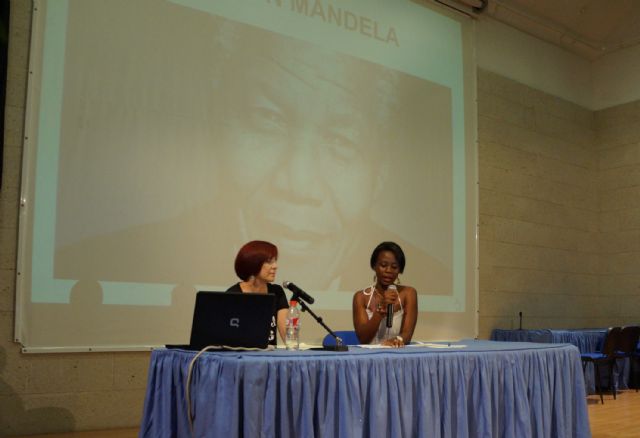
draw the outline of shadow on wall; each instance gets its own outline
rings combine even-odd
[[[6,353],[5,349],[0,347],[0,437],[29,434],[73,431],[75,427],[75,419],[69,410],[57,407],[41,407],[30,409],[25,409],[21,398],[5,380]],[[47,403],[47,398],[43,397],[35,403]]]
[[[80,279],[72,286],[69,304],[55,303],[34,303],[30,307],[28,319],[31,327],[30,343],[37,337],[38,345],[64,346],[86,348],[85,346],[144,345],[179,344],[189,342],[191,323],[197,290],[195,285],[179,284],[173,288],[171,306],[159,305],[103,304],[103,290],[100,281]],[[159,335],[159,329],[163,334]]]

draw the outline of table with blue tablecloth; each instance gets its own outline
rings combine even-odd
[[[581,353],[589,353],[601,351],[606,335],[607,329],[603,328],[598,328],[590,329],[516,329],[512,330],[500,329],[493,329],[490,339],[496,341],[519,342],[560,343],[569,343],[577,346]],[[628,389],[630,361],[626,360],[619,360],[615,380],[617,389]],[[594,364],[588,363],[585,372],[585,382],[587,391],[590,395],[595,393],[595,379]],[[601,375],[604,380],[608,380],[608,373],[603,371]],[[603,386],[608,386],[607,382],[603,381]]]
[[[578,347],[581,353],[588,353],[600,350],[604,341],[607,329],[601,328],[593,329],[521,329],[515,330],[493,329],[491,336],[491,340],[497,341],[520,342],[555,343],[570,343]]]
[[[196,359],[190,378],[189,394],[193,425],[193,436],[202,437],[374,437],[474,437],[478,436],[531,437],[590,437],[584,383],[578,348],[571,345],[498,342],[469,340],[449,344],[439,343],[395,349],[370,349],[351,347],[349,353],[310,350],[295,352],[280,350],[265,352],[205,352]],[[152,352],[140,437],[191,437],[187,409],[186,392],[189,366],[196,352],[160,349]]]

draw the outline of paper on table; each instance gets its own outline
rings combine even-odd
[[[407,345],[407,347],[425,347],[432,348],[447,349],[464,348],[468,346],[464,344],[439,343],[432,343],[417,341],[414,343]]]

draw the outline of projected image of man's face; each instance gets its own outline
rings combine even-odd
[[[368,90],[365,85],[374,86],[378,80],[363,77],[367,73],[363,63],[345,62],[347,58],[300,43],[289,41],[270,50],[257,53],[250,51],[253,56],[235,64],[235,83],[224,91],[225,103],[217,114],[222,123],[219,131],[223,138],[222,162],[235,186],[241,188],[241,199],[236,199],[247,238],[270,238],[289,258],[287,265],[297,268],[314,287],[326,287],[327,274],[336,270],[358,235],[357,226],[368,216],[384,171],[379,119],[377,110],[379,90]],[[309,269],[311,263],[324,269]]]

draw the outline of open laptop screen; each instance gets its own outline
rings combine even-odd
[[[271,294],[218,292],[200,291],[196,296],[190,342],[190,349],[198,350],[211,345],[225,347],[266,348],[268,344],[270,328],[275,304],[275,296]]]

